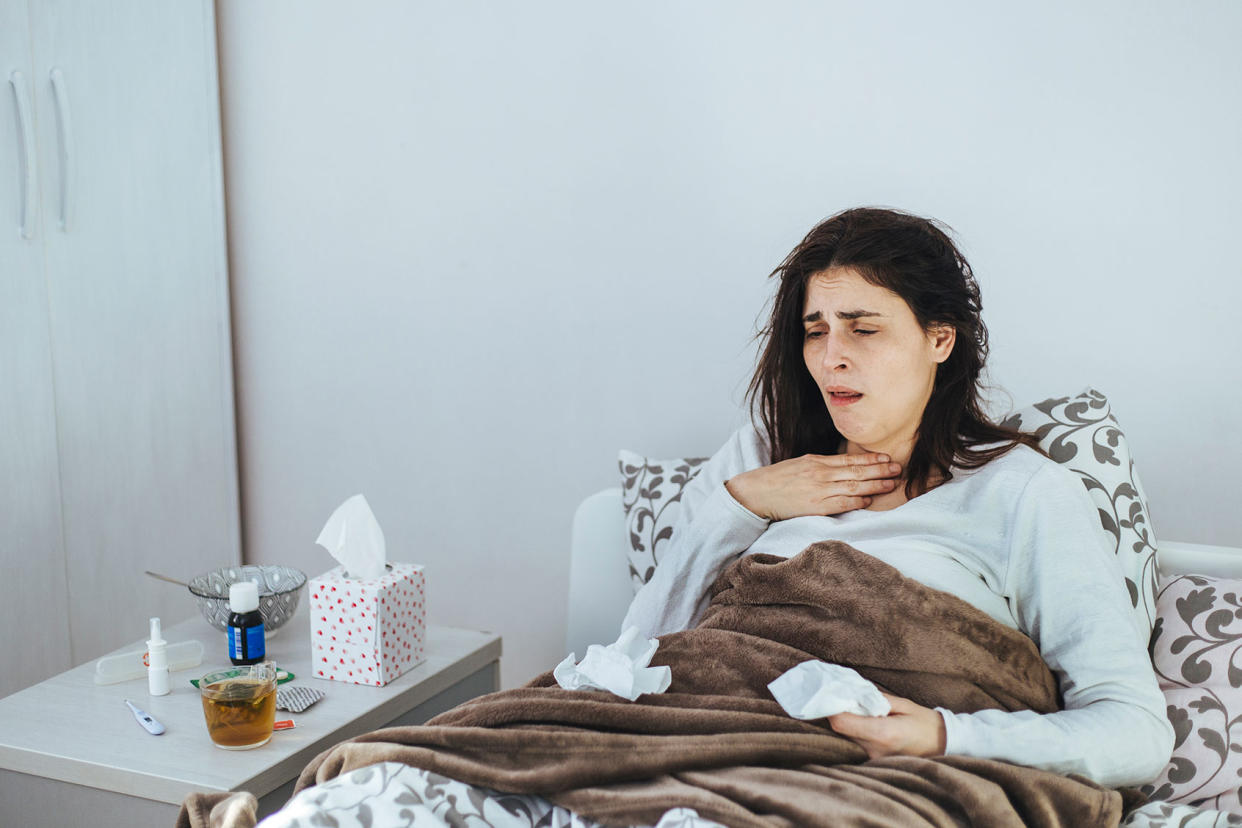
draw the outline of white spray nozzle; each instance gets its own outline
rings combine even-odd
[[[161,622],[159,617],[154,617],[150,619],[150,643],[157,644],[161,644],[165,643],[162,638]]]

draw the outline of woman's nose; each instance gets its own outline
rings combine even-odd
[[[847,349],[848,343],[844,336],[831,332],[826,338],[823,354],[823,366],[834,369],[844,367],[848,359]]]

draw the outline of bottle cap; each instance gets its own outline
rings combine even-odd
[[[258,609],[259,603],[258,585],[251,581],[242,581],[230,585],[229,592],[230,609],[236,613],[245,613]]]
[[[161,622],[159,617],[152,617],[149,622],[150,626],[150,633],[148,646],[162,645],[166,643],[162,637]]]

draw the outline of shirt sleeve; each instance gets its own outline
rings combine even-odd
[[[634,625],[644,637],[651,637],[687,629],[699,621],[708,603],[708,590],[724,566],[738,557],[767,529],[768,521],[753,514],[734,499],[723,484],[734,475],[768,464],[769,451],[752,424],[737,431],[702,468],[700,472],[684,489],[681,500],[681,510],[673,532],[649,582],[640,589],[633,600],[622,623],[622,631]]]
[[[1101,531],[1095,507],[1075,474],[1051,463],[1033,474],[1017,501],[1011,527],[1010,556],[1005,590],[1022,630],[1032,638],[1057,679],[1066,709],[1053,713],[986,711],[964,714],[938,708],[946,723],[946,753],[1003,760],[1060,773],[1078,773],[1106,786],[1138,785],[1152,780],[1163,770],[1172,752],[1174,735],[1146,648],[1146,637],[1131,607],[1120,566]]]

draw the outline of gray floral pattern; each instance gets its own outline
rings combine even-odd
[[[685,486],[697,475],[708,458],[678,458],[667,460],[654,460],[623,449],[619,453],[618,464],[622,479],[622,496],[629,542],[628,558],[632,586],[635,593],[651,578],[659,559],[660,547],[672,536],[675,523],[680,513],[680,501]]]
[[[261,822],[259,828],[435,828],[597,828],[597,824],[583,819],[538,797],[499,793],[465,784],[441,775],[393,762],[385,762],[358,769],[302,791],[277,812]]]
[[[1075,397],[1050,398],[1014,413],[1003,421],[1004,426],[1035,434],[1050,458],[1078,473],[1097,508],[1102,527],[1113,537],[1133,608],[1149,630],[1155,622],[1156,541],[1150,520],[1146,497],[1125,437],[1105,395],[1089,387]]]
[[[1125,828],[1242,828],[1242,816],[1209,809],[1159,802],[1149,802],[1129,814],[1122,824]]]
[[[258,828],[604,828],[597,823],[581,817],[538,796],[503,793],[457,781],[442,775],[395,762],[384,762],[361,768],[300,792],[280,810],[261,822]],[[679,808],[668,810],[654,828],[725,828],[715,822],[700,817],[693,809]]]
[[[392,762],[386,762],[358,769],[301,792],[280,810],[261,822],[258,828],[603,828],[597,823],[582,818],[537,796],[505,794],[465,784],[435,773]],[[1166,802],[1151,802],[1132,812],[1122,824],[1126,828],[1242,828],[1242,816]],[[655,828],[724,828],[717,823],[701,817],[691,809],[679,808],[666,812]]]
[[[1151,645],[1153,664],[1167,703],[1167,714],[1176,731],[1173,757],[1161,776],[1143,790],[1152,798],[1195,805],[1235,813],[1242,819],[1242,794],[1239,787],[1242,776],[1242,580],[1182,574],[1163,583],[1157,597],[1158,614]]]

